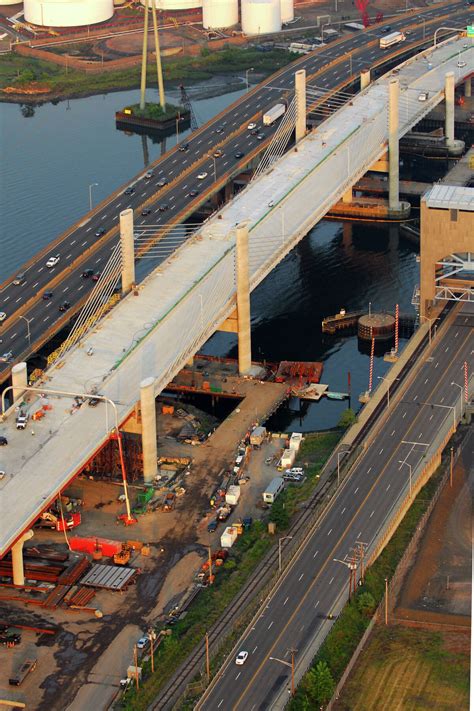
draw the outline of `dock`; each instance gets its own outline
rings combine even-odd
[[[325,317],[322,322],[322,333],[334,334],[338,331],[357,327],[358,320],[364,313],[363,311],[351,312],[347,313],[342,309],[337,315]]]

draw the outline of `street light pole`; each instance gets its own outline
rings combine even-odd
[[[457,383],[453,382],[451,382],[451,386],[455,386],[459,388],[460,388],[461,392],[461,404],[464,399],[465,401],[465,388]],[[465,404],[467,404],[466,401]]]
[[[412,493],[412,465],[406,461],[399,460],[399,463],[403,465],[404,463],[408,468],[409,466],[409,495],[411,499]]]
[[[291,696],[293,697],[295,693],[295,680],[294,676],[295,672],[295,654],[297,650],[292,647],[289,651],[291,655],[291,663],[281,659],[274,657],[269,657],[269,660],[276,661],[290,668],[291,670]]]
[[[396,378],[390,379],[383,376],[377,376],[377,378],[388,382],[389,384],[387,391],[387,408],[391,407],[390,406],[390,387],[392,383],[399,380],[399,378]]]
[[[30,326],[30,322],[35,319],[29,319],[26,317],[21,315],[18,317],[26,321],[27,325],[27,335],[29,346],[31,346],[31,341]]]
[[[99,185],[98,183],[93,183],[89,185],[89,210],[92,211],[92,188]]]
[[[250,68],[249,68],[245,71],[246,83],[246,93],[247,93],[249,89],[249,85],[248,76],[249,72],[254,71],[254,68],[252,67]]]
[[[293,536],[284,536],[279,538],[278,545],[278,558],[279,564],[278,568],[279,570],[279,574],[281,574],[282,570],[282,562],[281,549],[281,545],[282,541],[293,538]]]

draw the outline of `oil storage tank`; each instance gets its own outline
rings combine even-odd
[[[161,10],[176,10],[174,11],[194,9],[202,7],[203,1],[201,0],[155,0],[155,5],[156,9]],[[151,10],[151,0],[148,0],[148,6]],[[145,0],[140,0],[142,5],[145,5]]]
[[[25,21],[39,26],[68,27],[91,25],[109,20],[113,16],[114,10],[113,0],[24,0],[24,13]]]
[[[241,9],[241,16],[242,30],[245,35],[256,35],[277,33],[281,31],[281,0],[242,0]]]
[[[284,23],[292,22],[294,19],[294,0],[281,0],[281,22]]]
[[[203,0],[202,6],[203,18],[203,25],[204,29],[219,29],[231,27],[238,23],[238,0]]]

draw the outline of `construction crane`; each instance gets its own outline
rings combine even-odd
[[[196,130],[199,126],[197,118],[192,105],[189,97],[187,93],[183,84],[179,85],[181,99],[181,103],[190,113],[190,126],[192,131]]]
[[[355,5],[361,16],[362,22],[365,28],[370,25],[370,18],[368,12],[369,0],[355,0]],[[383,13],[379,11],[376,16],[375,21],[377,23],[383,21]]]

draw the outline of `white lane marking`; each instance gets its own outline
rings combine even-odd
[[[221,700],[218,705],[217,708],[221,708],[220,707],[222,704],[224,700],[225,699],[221,699]]]
[[[283,605],[286,605],[287,601],[288,603],[289,597],[287,597],[284,602]]]
[[[272,620],[270,624],[268,627],[269,630],[272,626],[274,622]]]
[[[52,304],[51,300],[50,302],[49,300],[47,304],[46,303],[46,308],[49,308]]]
[[[104,214],[101,218],[102,220],[106,218],[107,216],[107,214]]]
[[[419,440],[421,438],[423,433],[421,432],[418,437]]]
[[[17,333],[15,332],[14,334],[9,337],[12,339],[14,339],[16,337]]]
[[[239,676],[240,678],[241,673],[240,671],[235,678],[235,680],[238,680]]]
[[[392,438],[395,432],[395,430],[393,430],[391,434]]]
[[[258,647],[258,645],[256,646],[255,647],[252,653],[253,655],[255,653]]]
[[[367,469],[367,474],[369,474],[372,469],[372,465],[371,467],[369,467],[368,471]]]
[[[21,296],[14,302],[17,303],[21,300],[22,297]]]
[[[96,264],[101,261],[101,257],[99,257],[95,262]]]
[[[345,512],[346,508],[347,507],[344,507],[341,512],[341,515]]]
[[[435,369],[438,367],[439,363],[440,362],[436,362],[435,367],[434,365]]]
[[[402,417],[404,420],[405,416],[406,418],[407,412],[405,411]]]
[[[87,244],[87,240],[85,241],[81,244],[81,246],[85,246]]]
[[[65,293],[69,288],[69,286],[67,286],[63,289],[63,293]]]
[[[10,296],[7,296],[4,300],[4,302],[7,302],[10,298]]]
[[[418,396],[419,395],[415,395],[413,399],[413,401],[416,401]]]
[[[84,285],[80,285],[78,288],[78,292],[79,291],[83,289]]]
[[[380,456],[383,452],[385,450],[383,449],[385,448],[382,448],[379,453]]]
[[[424,382],[425,386],[428,382],[428,378],[426,378]]]
[[[120,207],[121,203],[122,202],[118,202],[116,205],[116,207]]]
[[[66,259],[70,259],[72,256],[72,254],[70,254],[66,256]]]
[[[35,288],[38,284],[38,282],[34,283],[36,284],[33,284],[32,288]]]
[[[443,403],[445,398],[443,397],[445,396],[443,396],[440,401],[440,403]]]
[[[72,245],[76,243],[76,240],[71,240],[70,244]]]
[[[314,558],[318,555],[319,551],[319,550],[314,553],[313,558]]]
[[[456,332],[454,337],[456,338],[457,337],[459,332]]]
[[[370,515],[370,517],[371,519],[374,514],[375,512],[374,509]]]
[[[432,414],[429,419],[431,421],[432,420],[434,415]]]
[[[333,576],[329,582],[329,585],[332,584],[332,583],[334,579],[334,578]]]
[[[354,490],[354,494],[356,494],[359,489],[359,487],[358,487]]]
[[[358,537],[357,535],[357,540],[361,540],[360,539],[362,535],[362,532],[359,532]]]
[[[333,529],[331,528],[328,533],[327,535],[329,536],[332,532]]]
[[[386,488],[386,491],[388,491],[391,485],[390,482]]]
[[[445,349],[445,353],[448,352],[449,348],[449,347],[448,345]]]
[[[39,272],[43,271],[44,267],[42,267],[38,269],[38,273],[41,273]]]
[[[318,608],[316,607],[318,606],[320,601],[318,600],[314,606],[314,608]]]
[[[299,581],[301,581],[304,576],[304,571],[300,576],[298,580]]]
[[[43,322],[47,322],[45,321],[49,320],[49,316],[47,316],[44,320],[43,318]]]

